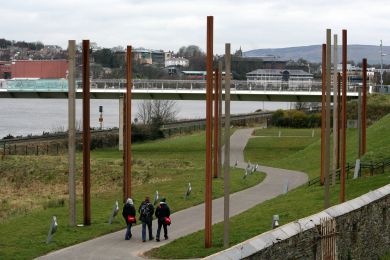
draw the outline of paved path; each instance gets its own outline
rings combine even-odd
[[[142,259],[142,253],[167,243],[175,239],[197,231],[204,228],[204,203],[175,213],[171,217],[172,221],[172,225],[169,229],[169,241],[162,240],[158,243],[154,241],[141,242],[141,231],[140,224],[132,229],[133,236],[129,242],[124,240],[125,229],[123,230],[106,235],[66,248],[51,253],[38,259]],[[265,172],[267,175],[263,182],[251,188],[232,194],[230,198],[231,199],[230,214],[231,216],[239,214],[256,205],[282,194],[287,181],[290,190],[307,182],[308,178],[306,174],[300,172],[261,166],[259,166],[258,171]],[[248,165],[244,161],[243,151],[251,134],[254,129],[242,129],[235,132],[231,137],[231,157],[230,164],[233,165],[238,161],[237,167],[244,168]],[[213,200],[213,223],[217,223],[223,221],[223,198]],[[154,234],[157,226],[155,220],[153,223]]]

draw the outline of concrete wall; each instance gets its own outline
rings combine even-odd
[[[273,230],[262,234],[226,250],[208,257],[205,259],[321,259],[321,250],[320,245],[321,237],[318,229],[321,218],[333,218],[336,220],[337,240],[337,250],[339,259],[377,259],[382,255],[390,251],[390,184],[352,200],[332,207],[314,215],[295,221]]]

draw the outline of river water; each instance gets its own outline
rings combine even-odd
[[[43,131],[50,132],[67,129],[67,99],[0,99],[0,138],[10,134],[14,136],[33,134],[42,134]],[[92,99],[90,108],[91,112],[91,127],[99,127],[99,112],[98,110],[99,106],[103,106],[104,127],[118,127],[119,123],[119,104],[118,100],[97,99]],[[279,108],[286,109],[290,108],[290,103],[280,102],[260,102],[238,101],[231,101],[231,114],[254,112],[259,109],[266,110],[275,110]],[[184,101],[180,100],[176,102],[178,113],[178,119],[188,119],[205,118],[205,101]],[[76,124],[81,126],[82,110],[82,100],[76,100]],[[132,110],[133,112],[132,119],[136,117],[138,105],[143,100],[133,100]]]

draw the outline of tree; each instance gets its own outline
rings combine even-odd
[[[181,47],[176,55],[179,57],[183,57],[188,59],[189,61],[189,65],[188,70],[194,70],[201,71],[206,70],[206,55],[198,46],[194,45],[191,45],[187,46],[183,46]]]
[[[146,125],[157,124],[157,122],[160,127],[163,124],[175,121],[178,113],[177,105],[175,101],[169,100],[145,100],[138,105],[138,110],[137,117],[142,123]]]
[[[203,51],[198,46],[194,45],[190,45],[188,46],[182,46],[179,50],[177,54],[179,57],[183,57],[188,59],[188,58],[204,56],[205,55]]]

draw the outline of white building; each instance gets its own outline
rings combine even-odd
[[[286,88],[290,88],[307,87],[312,85],[313,79],[313,74],[311,74],[302,70],[291,70],[269,69],[257,69],[257,70],[250,72],[246,74],[247,80],[248,85],[264,88],[280,87],[282,86]]]
[[[185,58],[180,57],[178,58],[172,58],[165,60],[165,67],[175,66],[188,67],[189,65],[189,60]]]

